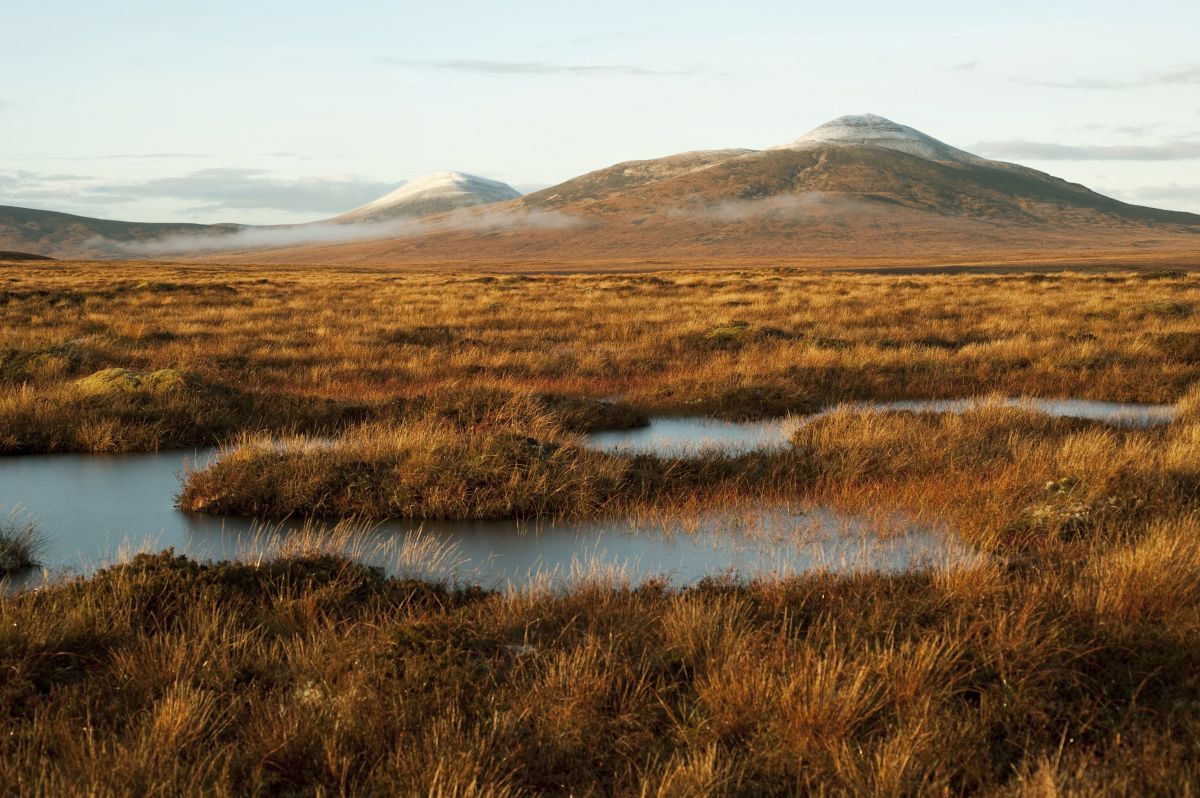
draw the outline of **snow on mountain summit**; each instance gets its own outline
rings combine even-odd
[[[930,160],[966,163],[981,163],[987,160],[946,144],[915,129],[874,114],[843,116],[820,125],[795,141],[776,149],[799,149],[827,144],[854,145],[867,145],[895,150]]]
[[[521,193],[503,182],[455,171],[440,171],[410,180],[387,195],[352,210],[338,217],[338,221],[382,221],[395,218],[408,218],[449,211],[461,208],[519,198]]]

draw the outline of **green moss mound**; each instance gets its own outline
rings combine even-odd
[[[196,382],[180,371],[168,368],[147,372],[115,367],[102,370],[76,381],[76,387],[82,394],[93,396],[107,396],[127,394],[142,394],[161,395],[178,392],[184,392],[197,386]]]

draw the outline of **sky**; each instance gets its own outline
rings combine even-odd
[[[654,158],[687,150],[778,145],[843,114],[876,113],[978,154],[1029,165],[1127,201],[1200,212],[1200,2],[907,2],[719,2],[670,0],[577,4],[536,0],[428,2],[369,0],[164,3],[160,0],[40,1],[5,8],[0,90],[0,203],[137,221],[283,223],[325,218],[378,197],[413,177],[446,168],[484,175],[529,191],[625,160]]]

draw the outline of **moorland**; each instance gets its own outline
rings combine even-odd
[[[1200,785],[1200,379],[1200,275],[1176,268],[849,273],[778,267],[573,273],[47,262],[0,270],[0,451],[115,453],[223,443],[222,457],[181,484],[181,505],[206,512],[341,518],[589,517],[651,511],[669,515],[806,497],[855,512],[894,511],[945,525],[978,556],[901,573],[818,571],[778,578],[714,579],[683,587],[585,573],[573,585],[496,591],[374,569],[345,554],[342,537],[370,535],[350,527],[300,540],[268,557],[208,564],[167,551],[0,599],[0,792],[34,794],[333,793],[467,795],[1011,795],[1186,794]],[[592,452],[580,434],[678,414],[744,419],[799,415],[855,400],[986,397],[967,413],[868,412],[849,405],[797,426],[784,450],[675,459]],[[987,402],[986,396],[1073,398],[1174,405],[1174,420],[1159,427],[1123,427]]]

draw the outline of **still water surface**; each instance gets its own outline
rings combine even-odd
[[[494,587],[525,584],[535,572],[552,581],[566,579],[581,565],[619,569],[633,581],[662,576],[677,584],[688,584],[707,576],[748,576],[801,572],[815,568],[900,570],[972,556],[953,536],[891,517],[867,520],[820,507],[799,507],[738,514],[713,514],[681,523],[611,521],[528,525],[516,522],[390,522],[370,532],[381,540],[403,540],[417,530],[453,551],[454,579]],[[42,558],[51,573],[88,572],[118,559],[128,550],[172,548],[204,560],[240,557],[266,537],[286,535],[302,525],[288,522],[267,530],[253,519],[222,518],[178,512],[174,505],[184,468],[202,465],[216,454],[211,450],[113,456],[83,455],[26,456],[0,459],[0,509],[19,508],[38,522],[48,544]],[[643,451],[672,457],[706,449],[735,453],[785,445],[790,430],[804,419],[736,423],[696,418],[659,418],[646,428],[589,435],[591,445],[606,451]],[[1071,400],[1010,400],[1045,413],[1098,420],[1125,426],[1148,426],[1170,422],[1172,406],[1122,404]],[[856,406],[864,409],[963,412],[976,403],[966,401],[906,401]],[[12,584],[33,584],[42,574],[26,574]]]
[[[750,576],[801,572],[815,568],[899,570],[965,556],[965,549],[950,536],[890,518],[869,522],[822,508],[794,508],[738,514],[714,514],[681,523],[615,521],[529,525],[516,522],[390,522],[369,533],[382,539],[401,540],[418,528],[444,546],[452,546],[457,564],[451,576],[460,581],[495,587],[526,584],[535,573],[554,582],[567,580],[578,567],[620,570],[633,581],[662,576],[677,584],[688,584],[707,576]],[[169,547],[200,559],[231,559],[242,555],[271,535],[284,535],[301,527],[299,521],[267,531],[252,519],[215,517],[178,512],[173,505],[185,463],[201,464],[214,454],[204,450],[186,456],[178,452],[113,456],[75,455],[30,456],[0,460],[0,501],[9,509],[16,505],[38,522],[48,544],[42,558],[50,572],[88,572],[112,562],[131,549],[155,550]],[[13,584],[33,584],[42,576],[31,572]]]
[[[825,415],[836,408],[831,408],[812,415],[750,422],[731,422],[699,417],[659,417],[646,427],[596,433],[588,437],[592,446],[610,452],[652,453],[667,456],[684,456],[707,450],[736,454],[786,445],[789,437],[797,426]],[[1007,398],[983,400],[973,399],[949,400],[904,400],[881,402],[847,403],[838,407],[867,412],[902,411],[940,413],[962,413],[986,403],[1027,409],[1047,415],[1098,421],[1120,427],[1152,427],[1170,423],[1174,416],[1174,406],[1067,399],[1030,399]]]

